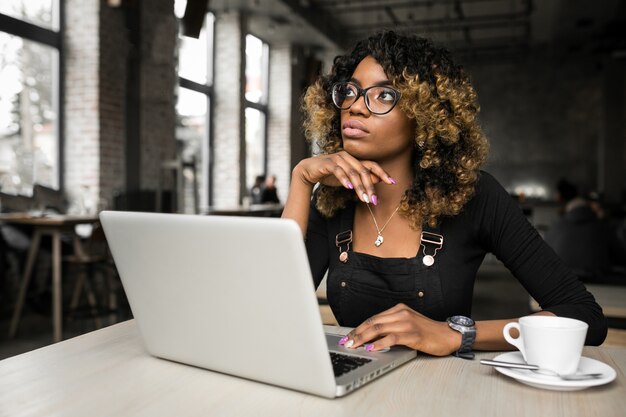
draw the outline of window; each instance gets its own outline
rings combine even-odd
[[[256,176],[266,173],[267,123],[268,104],[269,56],[269,45],[253,35],[247,35],[245,49],[246,62],[245,67],[245,98],[246,106],[245,110],[246,174],[246,189],[250,190]]]
[[[21,20],[52,30],[58,30],[60,17],[58,0],[3,0],[0,4],[0,13]]]
[[[60,30],[60,5],[58,0],[3,0],[0,4],[0,86],[0,190],[7,193],[31,195],[35,183],[58,189],[61,183],[61,121],[60,114],[61,104],[59,91],[61,78],[60,69],[61,37]]]
[[[194,212],[194,193],[200,197],[198,203],[201,212],[207,210],[210,203],[210,135],[211,105],[213,78],[214,14],[208,13],[205,18],[205,22],[198,39],[186,37],[179,35],[179,64],[178,68],[179,84],[176,109],[177,115],[176,137],[179,147],[179,153],[187,167],[183,173],[185,177],[184,204],[185,212]],[[175,11],[179,19],[184,13],[184,2],[175,1]],[[198,189],[194,190],[192,179],[195,174]]]

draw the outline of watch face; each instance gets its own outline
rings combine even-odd
[[[474,322],[475,321],[470,318],[463,316],[454,316],[450,318],[450,321],[456,324],[463,326],[469,327],[474,326]]]

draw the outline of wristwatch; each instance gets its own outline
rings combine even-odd
[[[475,340],[476,334],[475,322],[471,318],[458,315],[447,318],[448,325],[453,329],[461,333],[462,337],[462,341],[460,349],[454,353],[455,356],[467,359],[474,359],[474,354],[471,350]]]

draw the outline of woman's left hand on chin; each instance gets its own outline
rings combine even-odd
[[[449,327],[447,322],[441,322],[430,319],[412,309],[403,303],[397,305],[368,319],[362,324],[351,331],[340,343],[349,348],[356,348],[362,346],[369,351],[376,351],[396,345],[403,345],[430,355],[443,356],[450,354],[458,350],[461,344],[461,335]]]

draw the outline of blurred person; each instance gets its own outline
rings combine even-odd
[[[271,175],[266,178],[265,182],[264,187],[261,194],[261,203],[274,203],[276,204],[280,203],[277,192],[276,185],[276,175]]]
[[[546,241],[566,264],[584,281],[601,281],[612,274],[611,270],[613,266],[626,264],[626,251],[616,232],[604,217],[604,211],[599,201],[591,201],[580,196],[578,192],[578,187],[566,180],[560,180],[557,186],[560,201],[564,204],[562,217],[551,225],[545,236]]]
[[[255,181],[250,191],[251,200],[252,204],[260,204],[262,201],[262,194],[264,186],[265,180],[265,175],[259,175],[255,177]]]

